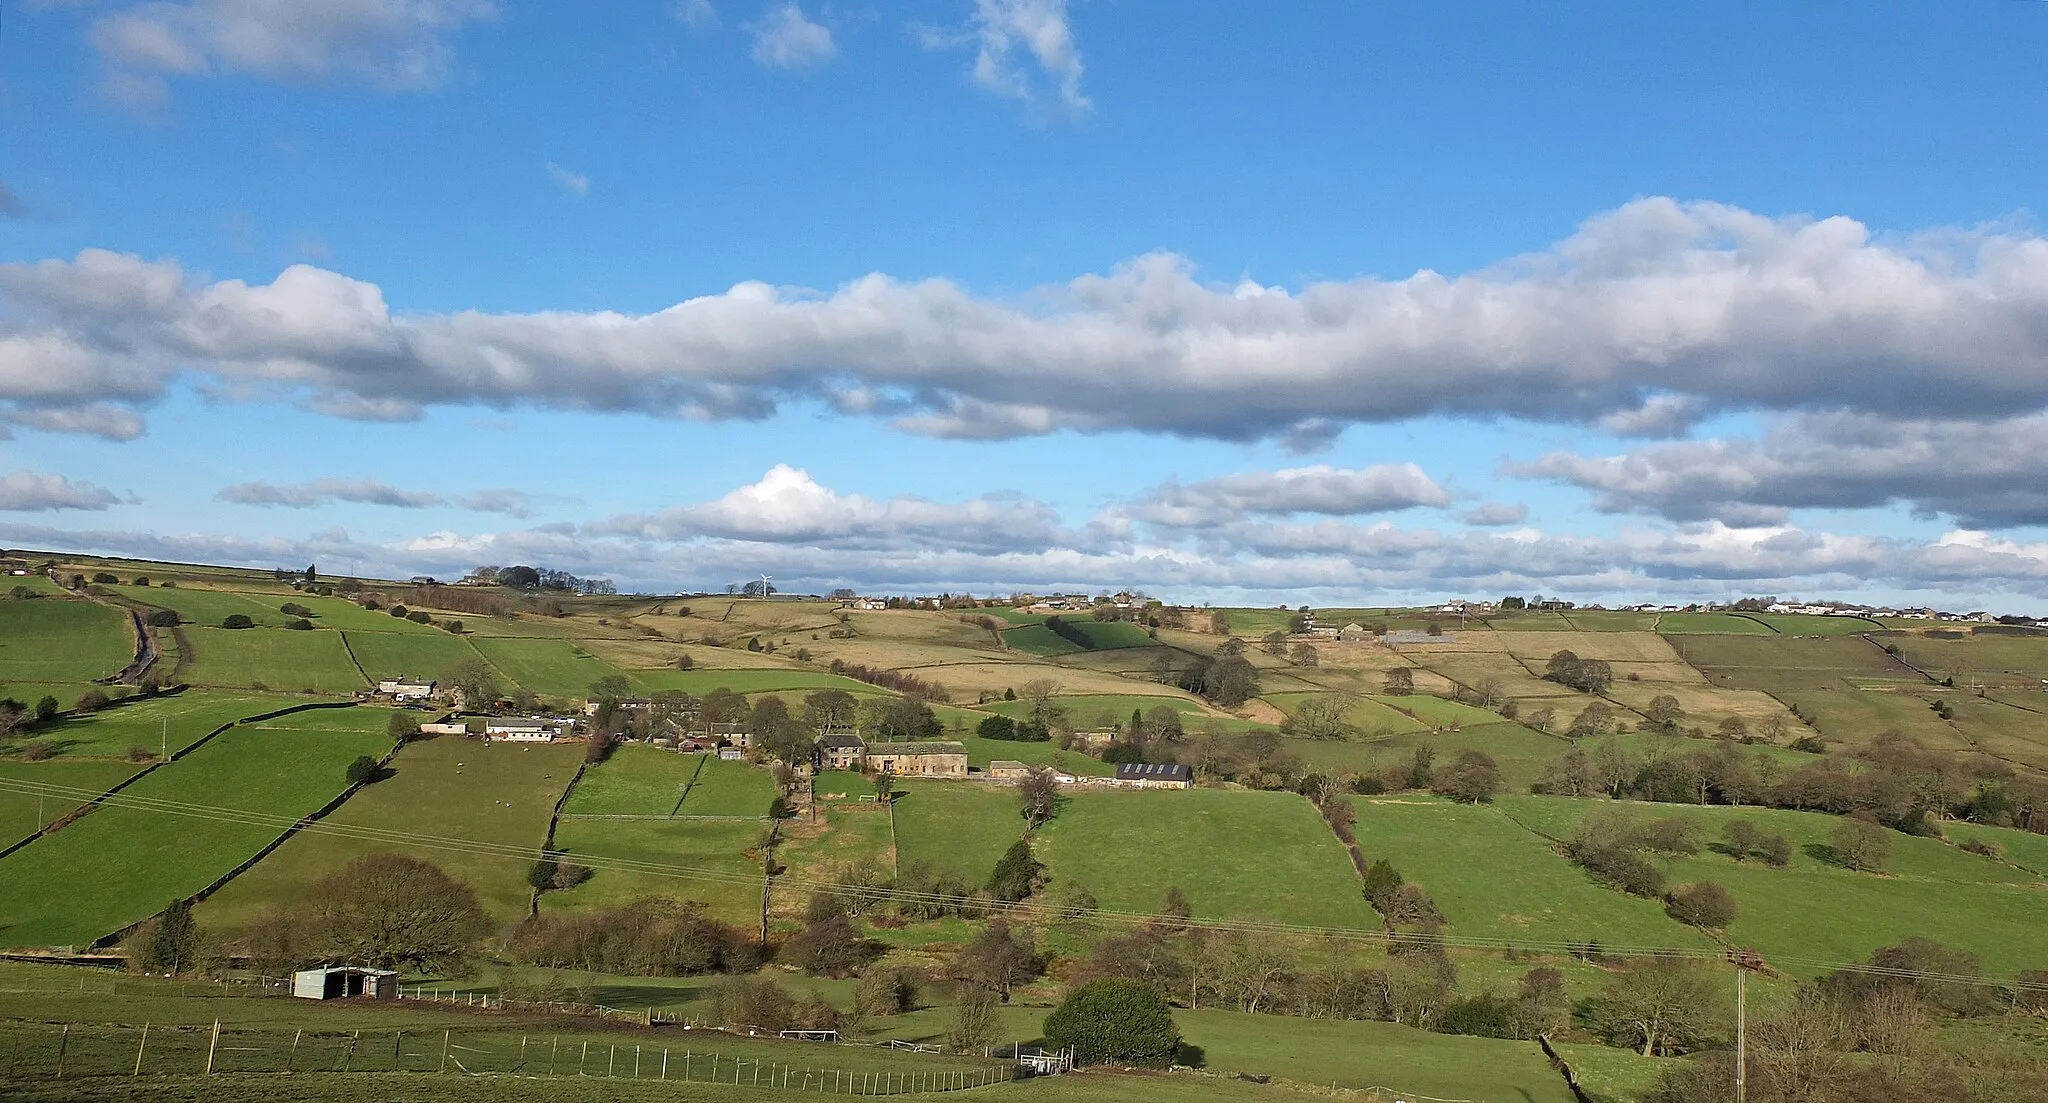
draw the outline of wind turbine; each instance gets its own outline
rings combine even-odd
[[[763,600],[768,600],[772,593],[771,580],[771,576],[764,573],[761,577],[761,596]]]

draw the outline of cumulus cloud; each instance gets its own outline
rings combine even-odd
[[[452,60],[446,36],[466,24],[495,16],[495,4],[483,0],[153,0],[104,14],[93,21],[89,38],[108,69],[107,92],[129,103],[159,102],[167,96],[166,76],[191,77],[238,73],[302,83],[348,77],[391,92],[430,88],[444,80]]]
[[[1058,536],[1058,514],[1042,503],[1015,496],[985,496],[958,503],[941,503],[909,495],[880,500],[857,494],[842,494],[817,483],[806,471],[779,463],[757,481],[709,502],[666,510],[652,515],[619,517],[586,527],[592,533],[672,541],[706,537],[743,541],[870,548],[920,543],[987,549],[1040,545]]]
[[[1594,492],[1598,510],[1649,513],[1680,521],[1718,519],[1736,523],[1775,523],[1797,508],[1855,509],[1904,504],[1920,515],[1947,515],[1969,528],[1997,528],[2048,523],[2048,491],[2039,474],[2048,467],[2048,414],[1990,420],[1893,418],[1867,414],[1838,412],[1797,416],[1774,425],[1760,440],[1677,441],[1611,457],[1554,452],[1528,464],[1508,465],[1505,473],[1554,480]]]
[[[1466,523],[1479,526],[1496,527],[1517,525],[1526,520],[1529,512],[1526,505],[1520,503],[1484,502],[1463,512],[1460,516]]]
[[[743,26],[753,39],[752,57],[760,64],[774,68],[791,69],[809,68],[824,63],[837,55],[837,47],[829,29],[807,18],[797,3],[790,2],[769,10],[761,17]]]
[[[144,425],[140,416],[125,407],[103,402],[86,402],[82,404],[42,408],[31,406],[0,407],[0,439],[4,439],[7,426],[13,425],[46,431],[94,436],[113,441],[129,441],[144,435]]]
[[[522,491],[506,489],[489,489],[461,496],[455,499],[455,504],[464,509],[475,512],[494,513],[522,519],[531,516],[535,508],[530,496]]]
[[[551,181],[560,188],[580,198],[588,195],[590,187],[589,176],[571,171],[553,162],[549,162],[545,168]]]
[[[1132,516],[1151,523],[1178,528],[1210,526],[1252,515],[1277,516],[1300,513],[1346,516],[1402,510],[1422,506],[1448,507],[1451,496],[1414,463],[1394,465],[1377,465],[1362,469],[1343,469],[1322,465],[1266,472],[1239,473],[1188,484],[1173,482],[1155,488],[1131,507]]]
[[[0,475],[0,511],[31,512],[70,510],[96,511],[105,509],[120,500],[111,491],[88,482],[73,481],[62,475],[38,473],[26,469]]]
[[[913,28],[925,48],[945,50],[971,48],[976,54],[969,73],[977,84],[1000,95],[1031,103],[1050,103],[1068,114],[1083,114],[1093,106],[1081,88],[1084,66],[1069,20],[1066,0],[974,0],[974,9],[964,29],[954,30],[920,25]]]
[[[2000,230],[1885,242],[1849,219],[1768,218],[1720,205],[1650,198],[1593,219],[1551,249],[1459,277],[1424,271],[1399,281],[1367,278],[1289,289],[1201,283],[1184,258],[1158,254],[1009,300],[981,298],[948,281],[865,276],[828,293],[744,283],[655,312],[420,313],[392,311],[378,286],[310,265],[291,266],[269,284],[203,280],[176,264],[89,249],[73,259],[0,265],[0,402],[150,401],[179,373],[194,372],[323,404],[402,413],[440,403],[521,404],[706,418],[764,418],[792,400],[890,419],[905,430],[967,439],[1122,429],[1234,440],[1326,441],[1344,426],[1430,415],[1521,418],[1662,433],[1716,412],[1836,410],[1904,418],[2001,419],[2048,410],[2048,238]]]

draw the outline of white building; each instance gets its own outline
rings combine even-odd
[[[533,743],[548,743],[573,736],[575,728],[574,720],[539,717],[522,718],[492,718],[485,721],[485,739],[494,742]]]
[[[400,677],[382,680],[378,683],[377,692],[382,695],[391,697],[399,701],[423,700],[430,699],[436,691],[437,683],[430,679]]]

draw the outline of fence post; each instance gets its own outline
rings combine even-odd
[[[636,1080],[640,1078],[640,1071],[641,1045],[636,1044],[634,1055],[634,1077]]]
[[[150,1024],[147,1020],[142,1032],[132,1075],[139,1076],[143,1061]]]
[[[587,1060],[588,1042],[587,1040],[582,1043],[579,1059],[578,1076],[583,1076],[585,1067]]]
[[[554,1036],[551,1040],[549,1071],[549,1075],[553,1076],[555,1072],[556,1059],[556,1055],[558,1048],[559,1040],[559,1036]]]
[[[212,1075],[220,1030],[220,1023],[217,1018],[213,1025],[205,1072],[208,1076]]]
[[[444,1043],[441,1058],[440,1066],[437,1071],[441,1073],[445,1073],[449,1055],[450,1039],[452,1031],[444,1029]]]
[[[60,1035],[60,1046],[57,1059],[56,1078],[63,1079],[65,1058],[68,1048],[68,1040],[69,1024],[65,1024]]]
[[[607,1079],[613,1077],[615,1064],[616,1052],[616,1043],[609,1045],[607,1067]]]
[[[294,1071],[296,1051],[299,1046],[303,1033],[303,1029],[296,1029],[293,1044],[288,1056],[286,1072]]]
[[[666,1079],[666,1074],[668,1063],[668,1049],[664,1046],[663,1051],[660,1078],[664,1082]]]

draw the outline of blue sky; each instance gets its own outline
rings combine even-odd
[[[793,584],[895,590],[1139,586],[1187,600],[1337,602],[1541,591],[1593,600],[1693,600],[1763,592],[2048,611],[2048,247],[2035,220],[2046,155],[2024,125],[2044,104],[2048,5],[2028,3],[1441,4],[938,0],[866,5],[728,0],[545,4],[532,0],[27,0],[0,14],[0,543],[269,564],[316,558],[402,574],[526,560],[658,589],[718,586],[767,569]]]

